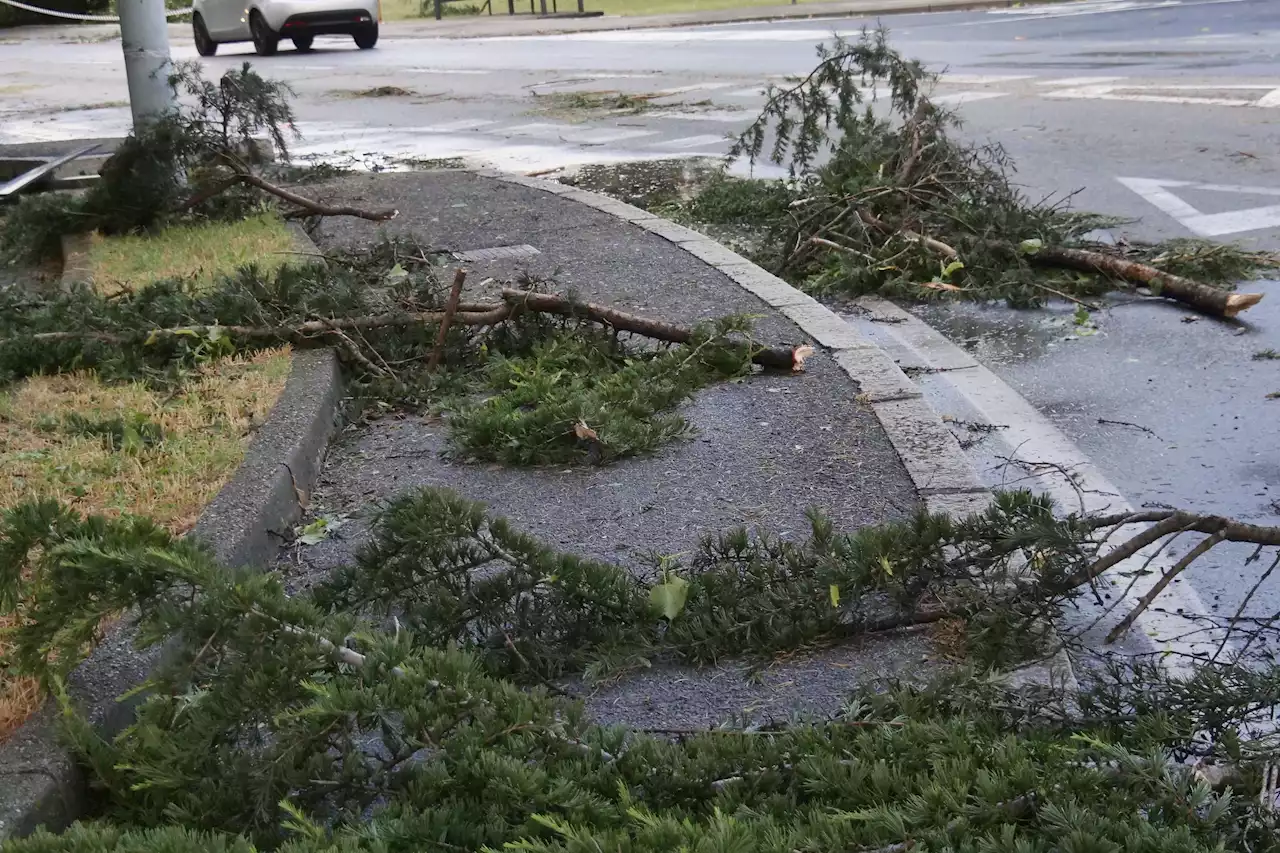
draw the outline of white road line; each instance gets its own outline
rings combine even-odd
[[[408,67],[400,69],[407,72],[448,75],[472,75],[474,76],[491,74],[494,71],[485,69],[464,69],[432,67]]]
[[[649,147],[662,148],[685,149],[695,148],[706,145],[724,144],[728,142],[728,137],[721,135],[697,135],[654,143]]]
[[[668,111],[658,111],[648,114],[654,118],[676,118],[692,121],[732,123],[747,123],[754,117],[752,113],[744,111],[716,111],[694,112]]]
[[[1043,97],[1053,99],[1085,99],[1161,103],[1211,105],[1218,106],[1280,108],[1280,91],[1275,84],[1200,84],[1150,85],[1100,84],[1083,86],[1042,93]],[[1204,97],[1154,93],[1167,92],[1191,92],[1196,91],[1229,92],[1239,91],[1243,92],[1266,91],[1267,95],[1259,99]]]
[[[720,82],[721,83],[702,83],[670,88],[661,88],[661,93],[665,95],[672,95],[700,91],[710,91],[728,88],[736,84]]]
[[[1050,86],[1077,87],[1095,85],[1123,80],[1125,77],[1115,76],[1109,76],[1089,77],[1072,77],[1047,80],[1037,81],[1036,85],[1041,86]]]
[[[1021,80],[1033,79],[1034,75],[985,75],[954,73],[943,73],[940,78],[941,82],[959,85],[983,85],[996,84]]]
[[[932,103],[946,105],[959,105],[972,102],[986,100],[1008,96],[1008,92],[970,91],[961,92],[932,97]]]
[[[1280,196],[1280,190],[1273,188],[1235,185],[1203,184],[1187,181],[1119,177],[1118,181],[1176,220],[1194,234],[1204,237],[1216,237],[1245,232],[1280,227],[1280,205],[1262,206],[1210,214],[1201,211],[1174,193],[1169,188],[1187,188],[1202,191],[1249,195]]]
[[[583,130],[564,125],[545,123],[535,123],[526,125],[495,129],[490,132],[496,135],[508,136],[521,136],[539,139],[553,140],[571,143],[600,145],[657,135],[657,131],[651,130],[605,129]]]

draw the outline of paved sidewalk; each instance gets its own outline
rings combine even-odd
[[[1065,0],[839,0],[835,2],[808,2],[792,5],[766,5],[659,15],[589,17],[505,15],[456,17],[438,21],[431,19],[391,21],[381,24],[381,38],[473,38],[540,35],[724,24],[757,21],[956,11],[1010,7],[1018,5],[1061,2]],[[44,39],[58,41],[74,38],[92,40],[118,34],[120,28],[116,24],[98,25],[78,26],[30,26],[1,30],[6,38],[29,40]],[[170,38],[177,42],[190,41],[190,24],[170,24]]]
[[[653,455],[597,468],[514,468],[462,464],[443,458],[446,427],[427,417],[386,418],[348,432],[334,449],[313,501],[319,512],[359,515],[379,501],[422,486],[444,486],[481,501],[522,528],[565,550],[644,572],[650,569],[646,554],[677,554],[693,548],[703,534],[741,525],[762,527],[794,539],[807,535],[806,508],[822,507],[844,531],[910,514],[921,503],[921,495],[862,390],[821,346],[800,375],[769,373],[704,389],[683,411],[699,432],[692,440],[670,444]],[[555,278],[557,290],[670,321],[688,323],[734,313],[756,315],[756,334],[768,343],[797,344],[811,340],[798,326],[756,298],[722,271],[652,231],[676,227],[649,222],[646,228],[561,196],[466,171],[355,175],[309,190],[354,204],[396,207],[401,212],[385,232],[416,238],[435,249],[459,251],[526,245],[538,250],[530,257],[467,264],[472,298],[492,296],[496,285],[483,282],[524,272]],[[870,639],[777,663],[759,681],[747,680],[742,665],[694,670],[661,667],[593,694],[588,706],[603,720],[645,725],[706,726],[748,711],[763,717],[836,711],[855,684],[885,676],[916,677],[930,668],[931,645],[923,634]],[[292,583],[303,587],[349,559],[368,531],[362,520],[342,528],[331,541],[297,551]],[[381,228],[361,220],[327,219],[314,235],[321,248],[356,247],[378,239]]]

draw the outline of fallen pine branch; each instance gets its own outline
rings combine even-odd
[[[575,301],[559,295],[505,288],[502,293],[503,299],[510,305],[521,309],[570,317],[587,319],[615,329],[673,343],[686,343],[694,338],[694,329],[627,313],[611,307],[588,302]],[[804,360],[812,353],[812,346],[776,347],[760,346],[753,351],[752,361],[763,366],[796,371],[802,369]]]
[[[231,176],[219,181],[188,199],[179,209],[188,210],[220,194],[237,185],[249,185],[294,205],[301,210],[284,214],[287,218],[298,215],[347,216],[378,222],[388,221],[398,216],[398,210],[393,209],[374,211],[348,206],[332,206],[297,194],[292,191],[271,183],[262,178],[247,171],[237,171]]]
[[[1231,318],[1261,301],[1264,295],[1256,293],[1232,293],[1225,290],[1164,272],[1152,266],[1101,252],[1083,249],[1054,247],[1044,247],[1030,255],[1031,261],[1039,265],[1061,267],[1102,275],[1136,285],[1149,287],[1155,295],[1180,302],[1206,314],[1227,318]]]
[[[426,367],[428,372],[434,371],[438,366],[442,357],[448,331],[457,311],[462,289],[465,283],[466,271],[460,268],[456,270],[450,294],[440,321],[437,337]]]

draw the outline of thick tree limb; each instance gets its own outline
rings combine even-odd
[[[193,196],[181,206],[180,210],[190,209],[238,184],[249,185],[297,206],[310,215],[329,216],[349,216],[377,222],[387,221],[397,216],[399,212],[394,209],[371,211],[349,206],[332,206],[305,197],[271,183],[249,172],[237,171],[235,174],[214,184]]]
[[[197,325],[122,333],[90,331],[45,332],[32,335],[25,339],[37,343],[49,343],[67,340],[93,340],[114,344],[165,340],[177,337],[195,335],[203,337],[215,331],[235,337],[282,340],[298,340],[325,335],[333,331],[364,330],[438,323],[444,319],[444,312],[421,312],[417,313],[392,313],[350,318],[339,318],[309,321],[293,326]],[[468,304],[467,308],[486,308],[482,311],[457,312],[452,319],[453,324],[472,326],[495,325],[504,321],[511,315],[512,308],[504,303],[490,306]]]
[[[693,338],[693,329],[627,313],[610,307],[587,302],[576,302],[559,295],[505,288],[502,295],[509,305],[519,309],[586,319],[620,330],[674,343],[686,343]],[[763,366],[792,370],[798,369],[805,356],[799,352],[804,348],[760,347],[753,354],[753,361]]]
[[[1084,249],[1044,247],[1029,257],[1034,263],[1047,266],[1063,267],[1106,276],[1150,288],[1157,295],[1180,302],[1204,313],[1230,319],[1261,301],[1264,295],[1255,293],[1231,293],[1215,287],[1161,271],[1154,267],[1109,254]]]

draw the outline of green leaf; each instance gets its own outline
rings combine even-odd
[[[831,584],[829,587],[829,595],[832,607],[837,608],[839,607],[840,597],[840,588],[838,584]]]
[[[955,260],[943,267],[940,274],[940,278],[945,281],[949,279],[954,273],[965,268],[964,263],[958,260]]]
[[[1025,255],[1033,255],[1040,251],[1043,247],[1043,240],[1036,238],[1020,241],[1019,248],[1019,252]]]
[[[345,524],[345,519],[323,516],[297,530],[296,541],[300,544],[309,546],[318,544],[328,538],[330,534]]]
[[[659,612],[668,620],[674,620],[684,609],[688,595],[689,581],[676,575],[665,574],[663,583],[655,585],[650,591],[650,602],[653,608]]]
[[[886,576],[891,577],[893,576],[893,571],[892,566],[887,556],[882,555],[879,562],[882,570]]]
[[[1091,320],[1091,316],[1088,310],[1082,305],[1076,307],[1073,317],[1074,325],[1081,326],[1088,324]]]

